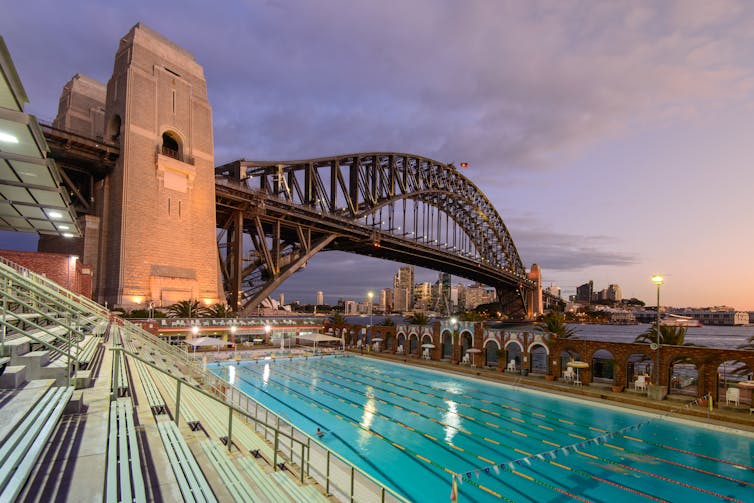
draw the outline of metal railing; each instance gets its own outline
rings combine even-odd
[[[162,353],[178,356],[177,362],[189,369],[189,377],[202,384],[195,386],[121,347],[113,347],[114,352],[121,351],[129,357],[136,359],[176,381],[175,411],[172,417],[179,418],[181,387],[187,386],[228,409],[228,450],[232,447],[234,413],[248,423],[261,438],[272,445],[274,454],[273,469],[278,470],[279,458],[298,468],[300,480],[307,476],[314,478],[325,490],[328,495],[332,495],[340,501],[406,503],[406,499],[315,439],[218,376],[202,368],[182,351],[180,356],[175,352],[176,348],[132,324],[127,324],[138,330],[126,330],[122,333],[133,343],[132,336],[140,337],[148,344]],[[117,383],[117,369],[114,373],[114,383]],[[113,358],[114,363],[117,367],[118,358]]]

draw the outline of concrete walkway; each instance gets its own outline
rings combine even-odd
[[[711,413],[707,407],[687,405],[694,401],[694,397],[672,395],[661,401],[650,400],[645,394],[628,390],[621,392],[613,392],[610,385],[594,383],[582,386],[575,386],[561,380],[547,381],[544,375],[534,373],[524,377],[518,373],[504,372],[488,369],[471,367],[466,365],[455,365],[447,361],[425,360],[420,358],[383,352],[361,352],[350,349],[350,353],[372,358],[407,364],[445,372],[450,372],[502,383],[577,397],[588,400],[608,402],[633,409],[657,414],[670,413],[675,417],[684,418],[690,421],[754,432],[754,414],[749,414],[749,408],[742,406],[737,408],[716,403]]]

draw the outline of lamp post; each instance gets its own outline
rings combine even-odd
[[[374,294],[372,291],[368,291],[367,295],[368,299],[368,307],[370,319],[369,328],[369,340],[371,344],[371,339],[373,319],[373,300]]]
[[[660,349],[662,337],[660,327],[660,287],[664,282],[664,278],[660,275],[654,275],[651,279],[652,283],[657,286],[657,299],[656,322],[656,334],[657,338],[656,343],[657,346],[656,351],[656,360],[655,383],[658,387],[660,384]]]
[[[455,341],[457,337],[458,325],[458,319],[455,317],[451,317],[450,322],[453,328],[453,331],[451,335],[451,356],[450,354],[451,363],[453,363],[455,346]]]
[[[199,329],[200,328],[196,325],[194,325],[191,330],[194,338],[198,335]],[[195,357],[196,345],[193,345],[193,351]]]
[[[235,338],[235,334],[237,329],[236,325],[231,325],[230,330],[231,336],[231,340],[233,344],[234,348],[234,360],[238,360],[237,351],[237,344]]]

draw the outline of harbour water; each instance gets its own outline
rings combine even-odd
[[[701,327],[689,327],[686,334],[685,341],[696,345],[719,348],[735,349],[744,344],[754,335],[754,326],[705,326]],[[647,331],[652,327],[648,324],[628,325],[575,324],[574,324],[569,324],[568,327],[573,329],[576,333],[575,337],[581,339],[595,340],[615,342],[633,342],[637,336]]]

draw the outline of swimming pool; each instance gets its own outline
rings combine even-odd
[[[656,501],[752,501],[754,492],[754,450],[752,437],[690,426],[628,411],[534,391],[353,356],[283,360],[264,360],[233,365],[235,385],[306,432],[327,431],[320,441],[401,494],[414,501],[448,501],[451,488],[451,472],[461,474],[458,490],[463,501],[546,501],[550,500],[619,501],[646,499]],[[208,367],[228,379],[228,364]]]

